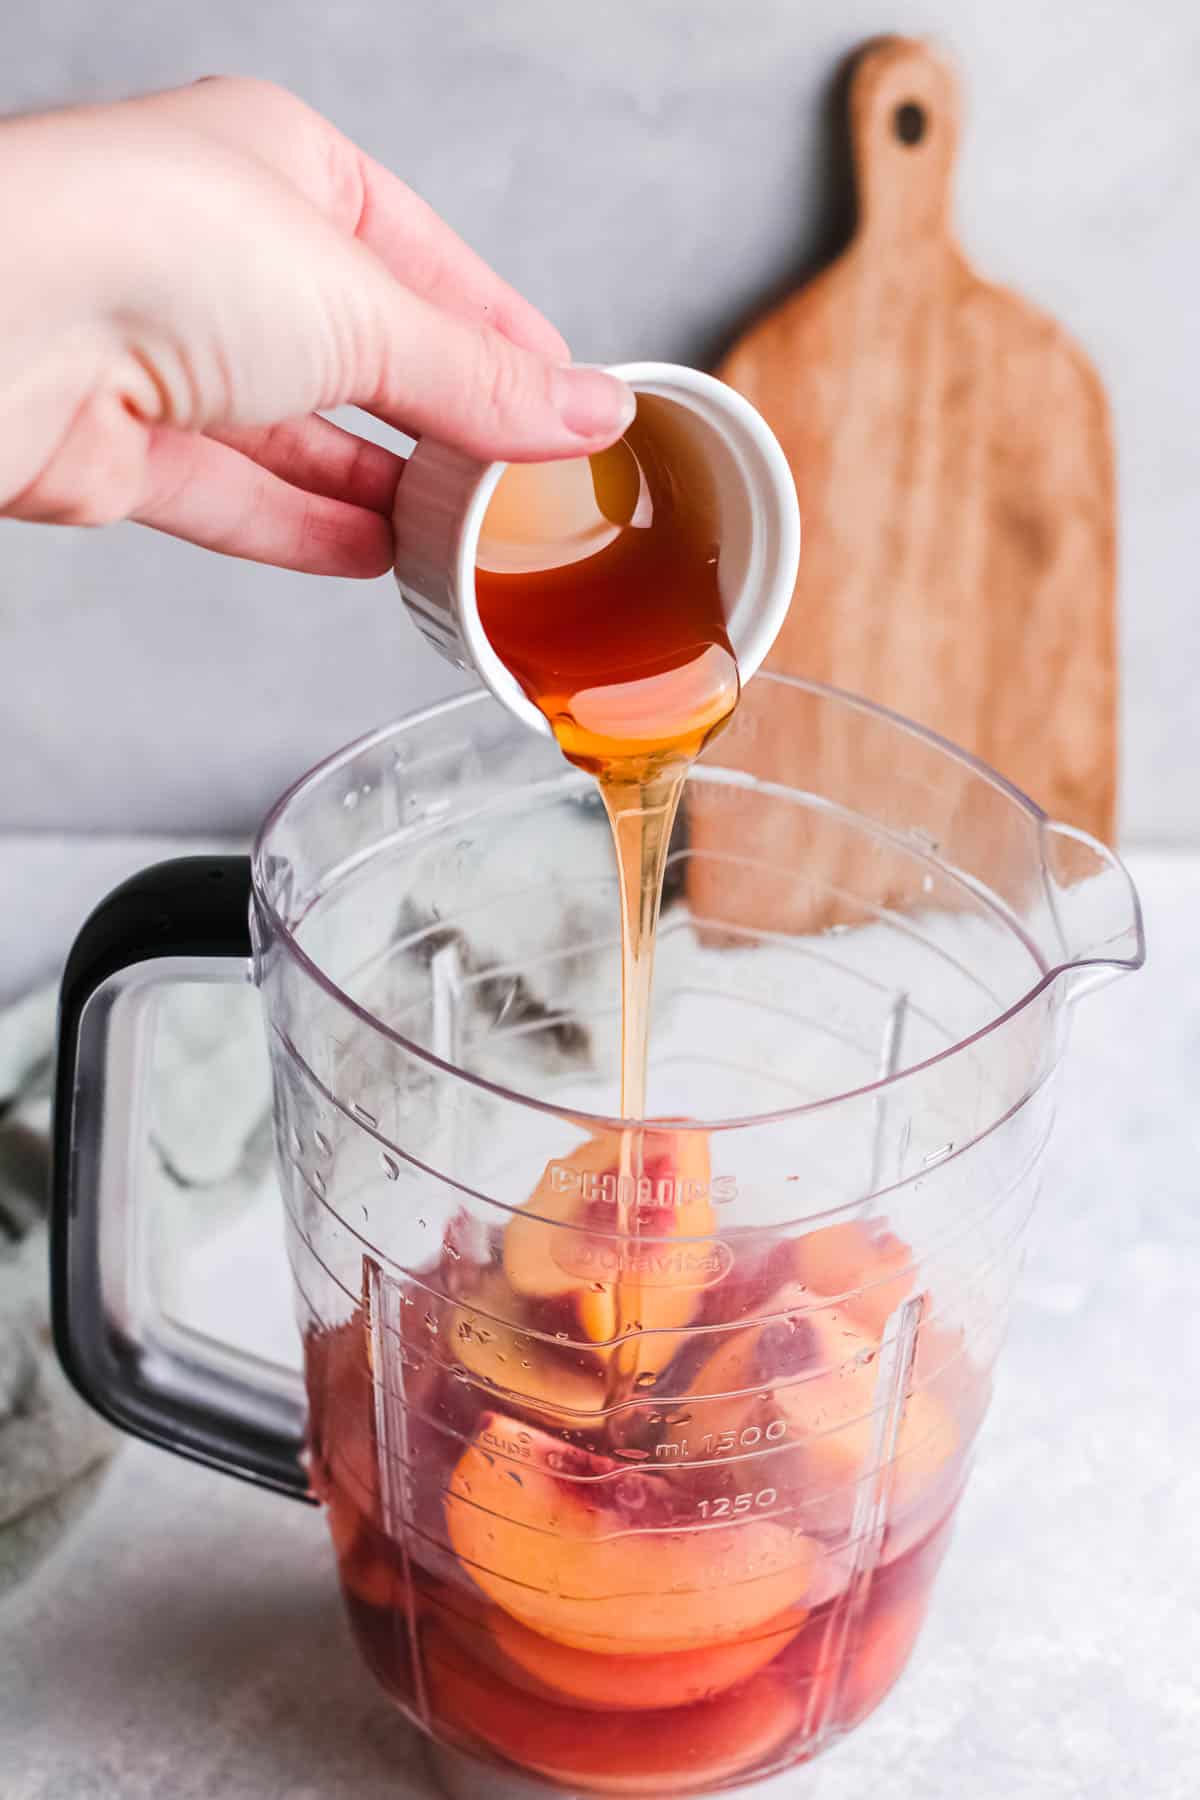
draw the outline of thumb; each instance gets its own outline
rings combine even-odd
[[[458,319],[385,277],[389,291],[361,353],[369,392],[352,397],[386,421],[415,436],[428,435],[483,460],[530,461],[589,455],[613,443],[634,420],[636,396],[623,382],[599,369],[562,364],[522,347],[486,325]]]

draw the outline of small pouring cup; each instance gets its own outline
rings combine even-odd
[[[610,368],[637,393],[656,397],[677,411],[672,425],[704,459],[712,478],[721,551],[718,575],[729,636],[743,685],[758,669],[775,640],[792,598],[799,559],[800,521],[794,481],[778,441],[753,406],[725,383],[688,367],[642,361]],[[437,651],[458,667],[471,672],[521,721],[545,735],[550,725],[491,646],[479,617],[475,580],[479,536],[489,503],[507,464],[482,461],[425,438],[413,452],[399,485],[394,513],[395,577],[404,601],[419,629]]]

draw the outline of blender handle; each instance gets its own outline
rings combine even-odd
[[[68,1378],[86,1401],[117,1427],[195,1460],[299,1499],[314,1500],[302,1457],[306,1409],[299,1375],[156,1315],[137,1279],[141,1233],[134,1159],[141,1147],[140,1094],[152,1029],[152,998],[167,984],[183,981],[247,981],[252,975],[250,858],[193,856],[160,863],[136,875],[112,892],[87,919],[68,956],[60,992],[51,1197],[51,1296],[55,1348]]]

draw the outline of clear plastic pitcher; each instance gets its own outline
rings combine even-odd
[[[383,1689],[435,1743],[490,1767],[478,1791],[498,1793],[499,1769],[578,1794],[706,1794],[804,1761],[854,1727],[889,1691],[916,1640],[982,1419],[1035,1196],[1072,997],[1143,959],[1138,900],[1112,852],[1057,823],[976,760],[883,710],[817,686],[761,675],[727,735],[692,773],[673,845],[659,941],[646,1125],[614,1119],[619,1061],[618,899],[607,825],[593,783],[486,697],[467,697],[375,734],[307,775],[267,818],[252,858],[162,864],[112,895],[80,934],[64,982],[57,1144],[55,1296],[59,1352],[80,1389],[118,1423],[194,1457],[324,1504],[353,1633]],[[137,1205],[138,1086],[161,982],[246,975],[248,954],[270,1041],[278,1158],[306,1387],[181,1329],[154,1302]]]

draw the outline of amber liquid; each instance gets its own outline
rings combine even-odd
[[[655,938],[670,835],[690,762],[733,713],[739,694],[737,664],[728,638],[719,583],[719,515],[712,477],[677,409],[654,397],[641,397],[637,417],[623,440],[601,455],[569,463],[509,467],[496,490],[481,533],[476,580],[480,619],[494,649],[544,715],[568,759],[597,777],[616,847],[621,902],[622,984],[621,1116],[630,1120],[645,1116],[647,1051]]]

